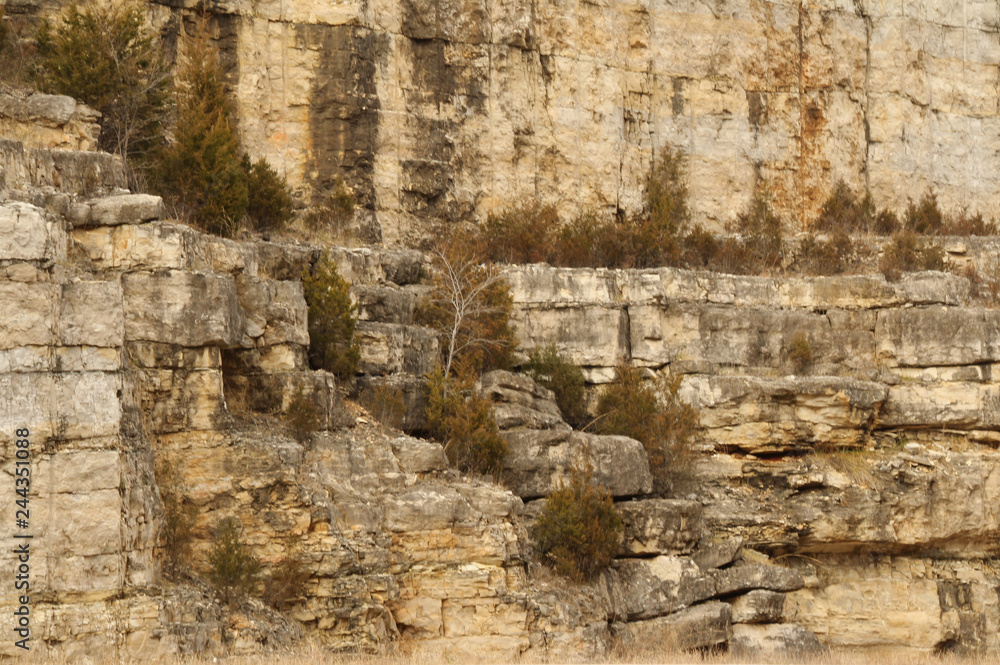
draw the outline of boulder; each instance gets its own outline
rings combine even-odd
[[[668,653],[680,650],[707,649],[728,643],[732,636],[733,628],[731,624],[730,607],[726,603],[712,601],[682,610],[670,615],[647,620],[635,621],[626,624],[631,643],[643,650],[653,650],[659,653]]]
[[[735,598],[730,601],[732,608],[732,623],[754,624],[759,623],[780,623],[784,617],[785,594],[762,589],[757,589]]]
[[[696,501],[669,499],[647,499],[619,502],[615,506],[624,521],[625,529],[619,556],[674,555],[690,554],[701,538],[704,527],[701,502]]]

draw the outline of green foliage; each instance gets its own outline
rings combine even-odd
[[[40,87],[47,92],[68,95],[83,101],[101,112],[100,148],[132,158],[144,155],[160,140],[160,125],[169,103],[169,84],[168,69],[161,56],[159,46],[145,23],[145,5],[137,0],[121,0],[108,3],[71,4],[54,23],[43,22],[37,34],[37,48],[40,59]]]
[[[329,255],[324,253],[314,267],[303,274],[304,293],[308,308],[310,341],[309,360],[314,368],[329,370],[342,379],[350,379],[355,375],[360,358],[360,349],[355,335],[356,321],[356,307],[351,301],[349,284],[339,274],[335,263]]]
[[[300,388],[290,402],[284,416],[285,420],[291,429],[293,435],[298,442],[303,442],[312,434],[319,430],[321,423],[320,414],[313,400],[306,396]]]
[[[153,174],[154,181],[167,200],[180,212],[209,232],[229,236],[235,235],[248,206],[247,174],[244,170],[237,136],[231,120],[232,110],[226,96],[220,67],[204,33],[193,41],[187,62],[180,72],[177,120],[173,143],[162,151]]]
[[[788,349],[788,359],[799,375],[807,371],[811,366],[814,360],[813,349],[808,337],[803,333],[800,332],[795,335],[790,342]]]
[[[569,486],[562,484],[546,498],[544,508],[532,530],[532,535],[539,554],[552,564],[557,572],[576,581],[585,581],[610,565],[616,555],[624,530],[624,523],[615,510],[611,496],[605,489],[592,483],[589,473],[573,470]]]
[[[442,339],[442,359],[446,374],[452,375],[457,367],[474,374],[496,369],[509,369],[513,364],[513,356],[517,342],[510,320],[513,304],[509,286],[494,265],[482,263],[484,253],[477,237],[466,234],[456,233],[440,244],[434,255],[434,272],[432,276],[432,289],[416,313],[417,321],[439,331]]]
[[[580,367],[564,359],[558,352],[553,343],[545,347],[529,350],[529,360],[524,368],[536,382],[554,392],[557,404],[565,420],[577,429],[586,423],[587,417],[584,387],[584,376]]]
[[[259,231],[274,231],[282,229],[293,217],[293,201],[287,182],[268,163],[263,157],[252,163],[249,155],[243,154],[241,165],[246,177],[248,194],[247,216],[253,228]]]
[[[259,560],[242,541],[242,526],[239,520],[233,517],[228,517],[219,521],[214,529],[212,548],[209,554],[209,562],[208,579],[225,603],[232,604],[245,597],[255,588],[261,569]]]
[[[653,381],[643,382],[641,369],[621,363],[617,368],[616,381],[609,385],[598,401],[594,425],[600,433],[628,436],[641,442],[646,450],[654,482],[654,493],[668,495],[684,477],[690,454],[689,445],[698,421],[698,415],[694,408],[681,400],[678,394],[681,377],[665,375]]]
[[[304,596],[305,586],[311,575],[300,558],[290,557],[281,560],[264,579],[262,596],[265,603],[280,611],[286,611],[294,601]]]
[[[164,511],[163,541],[165,557],[165,567],[168,573],[175,574],[189,561],[197,513],[196,507],[186,499],[181,472],[170,462],[163,462],[157,468],[156,479]]]
[[[686,159],[684,153],[678,148],[673,148],[669,144],[664,147],[659,159],[655,163],[647,185],[646,205],[649,216],[649,225],[655,230],[650,234],[660,240],[659,249],[660,257],[668,263],[675,263],[679,252],[678,242],[686,228],[690,215],[686,182]]]
[[[428,378],[428,400],[426,410],[426,427],[430,436],[444,445],[445,452],[453,465],[464,471],[496,476],[502,472],[507,451],[507,444],[499,433],[490,401],[475,392],[475,380],[471,374],[465,373],[457,377],[448,376],[442,367],[438,367]]]

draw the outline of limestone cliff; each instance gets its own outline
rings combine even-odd
[[[636,210],[653,160],[667,142],[690,154],[690,185],[695,219],[713,225],[728,222],[747,202],[761,179],[770,182],[778,208],[795,228],[810,220],[838,178],[858,189],[869,187],[879,202],[897,209],[932,186],[946,209],[967,207],[990,216],[999,211],[997,79],[1000,73],[999,13],[995,2],[930,0],[920,2],[763,0],[585,2],[502,0],[371,0],[321,4],[297,1],[209,3],[214,30],[238,102],[241,137],[247,147],[279,168],[302,192],[319,200],[340,180],[352,187],[362,207],[357,225],[388,243],[406,243],[424,235],[433,223],[482,216],[521,197],[536,197],[570,216],[586,208],[607,212]],[[193,3],[164,2],[153,12],[166,35],[176,39]]]
[[[66,148],[91,146],[93,113],[69,99],[37,95],[0,98],[0,118],[14,137],[0,142],[0,466],[11,497],[0,506],[0,523],[14,524],[15,429],[31,429],[32,614],[36,648],[67,654],[104,649],[135,656],[288,643],[305,637],[331,647],[374,649],[392,645],[443,657],[478,655],[572,658],[599,656],[622,644],[744,648],[846,646],[995,651],[1000,620],[998,553],[1000,490],[997,310],[975,304],[965,278],[943,273],[915,273],[891,283],[880,277],[756,278],[676,270],[575,270],[533,266],[509,268],[518,333],[525,349],[551,342],[585,369],[593,392],[611,379],[618,361],[683,375],[682,395],[700,411],[689,490],[677,499],[653,498],[649,462],[636,440],[575,431],[564,422],[551,393],[523,376],[499,371],[481,378],[511,451],[502,486],[450,470],[441,446],[384,427],[343,397],[333,377],[306,366],[307,314],[300,277],[318,257],[318,247],[219,239],[166,219],[158,197],[127,193],[121,163],[110,155]],[[360,309],[361,386],[389,385],[404,391],[408,427],[419,422],[420,380],[439,352],[434,334],[413,321],[424,257],[412,250],[331,249]],[[196,512],[193,569],[204,570],[212,528],[222,517],[239,517],[247,541],[269,572],[294,557],[308,577],[282,616],[252,602],[244,612],[227,611],[196,578],[169,581],[163,574],[164,494],[179,492]],[[615,564],[590,585],[569,585],[540,569],[526,531],[549,491],[584,463],[615,497],[627,529]],[[994,261],[990,241],[947,242],[951,261]],[[281,417],[304,398],[317,414],[316,432],[295,435]],[[810,363],[793,362],[791,348],[798,337],[810,346]],[[8,591],[0,599],[7,617],[19,601]],[[17,555],[5,548],[0,561],[11,571]]]

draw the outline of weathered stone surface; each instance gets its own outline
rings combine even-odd
[[[889,392],[884,384],[844,378],[820,377],[775,379],[719,376],[686,376],[681,391],[682,396],[699,411],[701,425],[706,431],[706,439],[717,446],[733,447],[753,453],[794,450],[821,444],[834,447],[855,447],[862,444]]]
[[[359,371],[371,375],[402,373],[422,376],[432,371],[439,355],[439,344],[436,332],[423,326],[358,321],[356,332],[361,351]]]
[[[245,322],[235,283],[231,277],[178,271],[127,274],[123,278],[125,301],[125,335],[128,340],[161,342],[192,347],[214,345],[225,347],[237,346],[243,338]]]
[[[703,576],[697,565],[688,557],[659,556],[651,559],[623,559],[619,561],[619,572],[625,609],[629,621],[647,619],[679,611],[694,604],[715,597],[715,581]]]
[[[643,556],[653,554],[681,555],[691,553],[703,534],[702,507],[700,502],[674,499],[647,499],[645,500],[618,502],[616,508],[625,523],[624,538],[619,552],[619,556]]]
[[[804,581],[800,572],[791,569],[772,565],[741,562],[731,567],[719,570],[713,570],[706,573],[706,577],[714,582],[714,595],[723,596],[746,592],[755,589],[761,589],[784,592],[797,590],[804,586]]]
[[[265,347],[288,343],[308,346],[310,342],[307,323],[308,307],[305,300],[301,281],[284,281],[268,280],[239,274],[236,280],[236,288],[240,304],[246,315],[246,333],[253,341],[253,345]]]
[[[87,196],[92,196],[94,192],[111,192],[126,186],[126,180],[123,163],[120,157],[104,153],[56,149],[26,147],[19,141],[0,137],[0,168],[4,174],[1,186],[11,198],[28,201],[36,205],[42,204],[49,192]]]
[[[352,299],[357,307],[357,319],[364,321],[375,321],[385,323],[412,324],[415,308],[418,298],[418,291],[413,288],[403,288],[393,285],[358,284],[351,287]]]
[[[78,227],[93,226],[118,226],[126,224],[133,225],[160,219],[164,216],[163,202],[160,197],[146,194],[123,194],[114,196],[109,196],[73,206],[69,216],[74,226]]]
[[[1000,311],[937,306],[889,310],[879,314],[876,331],[880,356],[901,366],[928,367],[938,365],[956,366],[995,362],[1000,359]]]
[[[36,207],[25,203],[8,202],[0,205],[0,261],[30,261],[57,260],[65,257],[67,237],[64,227],[64,223]]]
[[[795,653],[821,651],[823,647],[814,633],[794,624],[775,624],[759,625],[737,624],[732,627],[732,646],[735,650],[751,652],[791,652]]]
[[[59,339],[62,344],[69,346],[75,345],[116,348],[121,347],[124,341],[124,332],[123,291],[120,282],[116,281],[85,281],[73,282],[63,285],[58,316]],[[100,312],[100,316],[95,316],[95,312]]]
[[[732,622],[749,624],[760,623],[780,623],[784,616],[785,594],[761,589],[757,589],[749,592],[730,601],[732,609]]]
[[[485,374],[479,379],[480,393],[492,402],[494,414],[498,427],[502,430],[518,428],[537,429],[569,429],[555,401],[553,392],[535,383],[529,376],[501,370],[496,370]]]
[[[692,558],[703,571],[720,568],[733,562],[740,554],[743,543],[743,539],[739,537],[708,540],[704,540],[698,544],[697,550],[692,554]]]
[[[33,93],[29,95],[13,94],[2,90],[0,94],[0,135],[23,142],[27,147],[88,151],[96,148],[100,130],[98,123],[100,113],[68,96]]]
[[[505,461],[505,477],[512,492],[524,499],[541,497],[556,489],[560,483],[569,484],[572,468],[592,468],[592,481],[600,484],[615,497],[649,494],[652,489],[652,479],[645,451],[640,442],[621,436],[605,436],[566,430],[532,430],[516,429],[500,433],[508,445],[508,455]]]
[[[406,473],[424,473],[445,470],[450,466],[442,445],[407,436],[402,436],[391,440],[390,444],[397,459],[401,470]]]
[[[641,621],[633,621],[626,625],[631,634],[631,642],[640,649],[668,653],[678,650],[707,649],[728,643],[734,634],[730,618],[731,611],[728,604],[714,601],[692,607],[667,616]]]
[[[8,349],[21,346],[53,344],[55,337],[55,315],[58,310],[60,286],[48,283],[32,283],[0,282],[0,310],[7,314],[0,318],[0,349]]]

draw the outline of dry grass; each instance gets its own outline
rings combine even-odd
[[[662,653],[649,650],[630,650],[610,658],[557,662],[602,663],[649,663],[705,665],[962,665],[984,665],[997,663],[997,654],[974,656],[925,653],[908,649],[856,650],[843,649],[812,655],[779,654],[748,656],[737,654]],[[422,655],[409,656],[338,653],[313,646],[289,653],[273,652],[242,656],[210,656],[165,657],[158,659],[143,659],[143,663],[181,663],[188,665],[431,665],[462,663],[473,663],[486,665],[541,662],[530,658],[512,659],[500,656],[469,659]],[[26,663],[52,663],[60,665],[80,662],[76,659],[38,657],[37,653],[18,661]],[[109,656],[105,658],[91,657],[86,661],[95,665],[116,664],[130,661]]]

